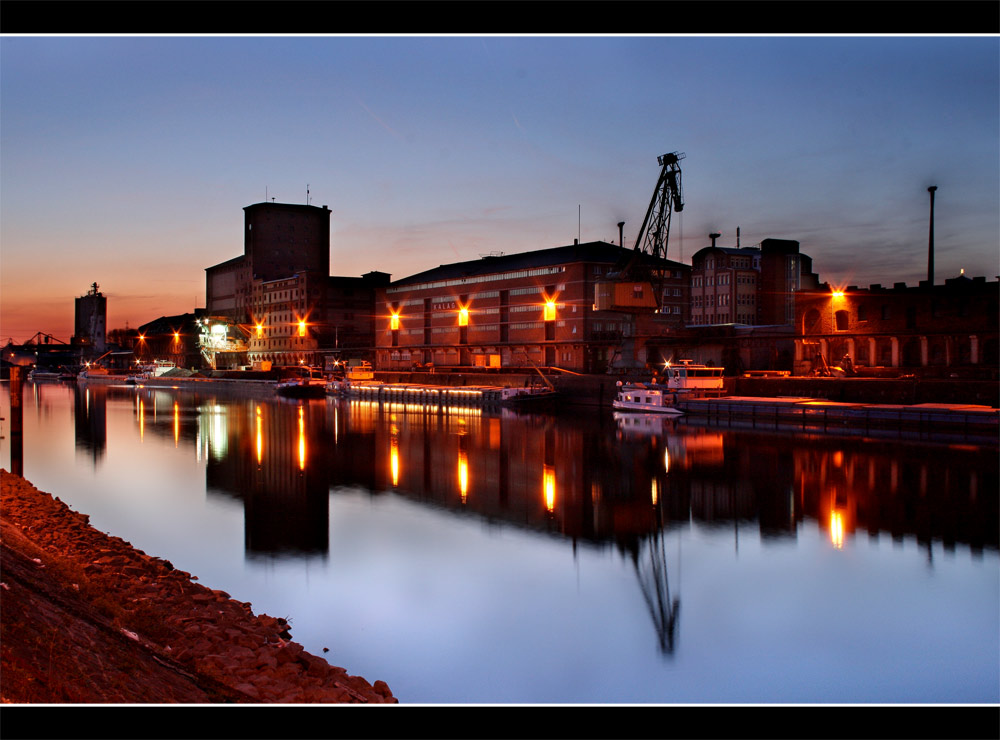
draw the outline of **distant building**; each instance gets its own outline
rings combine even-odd
[[[381,369],[410,369],[419,365],[498,368],[511,367],[553,366],[577,372],[604,372],[627,337],[636,339],[638,356],[647,351],[641,337],[633,337],[633,332],[647,336],[663,334],[683,324],[689,281],[689,267],[680,263],[644,257],[654,271],[663,277],[663,289],[674,305],[664,304],[670,313],[654,313],[635,321],[628,313],[595,309],[595,285],[609,283],[608,274],[613,274],[634,255],[632,251],[601,241],[507,255],[489,255],[477,260],[444,265],[391,283],[388,287],[379,290],[376,309],[376,368]],[[649,287],[637,282],[627,290],[646,291]]]
[[[136,362],[147,363],[156,360],[173,361],[178,367],[189,368],[203,368],[206,363],[201,352],[200,339],[202,331],[201,319],[205,313],[202,309],[195,312],[161,317],[138,327],[138,338],[132,352]]]
[[[716,247],[714,243],[696,252],[692,258],[691,279],[691,324],[697,326],[721,324],[770,325],[793,325],[795,318],[795,296],[798,291],[816,289],[819,278],[812,271],[812,259],[799,251],[799,241],[765,238],[758,247]]]
[[[230,318],[245,330],[248,340],[247,358],[250,363],[270,362],[274,365],[321,364],[324,353],[342,351],[370,356],[374,343],[373,312],[376,286],[388,284],[389,274],[373,272],[359,278],[330,276],[330,213],[329,207],[267,202],[245,207],[244,254],[206,269],[206,311],[210,316]]]
[[[75,299],[75,329],[72,344],[85,347],[86,354],[102,354],[106,348],[107,326],[107,299],[98,289],[98,285],[95,281],[88,293],[84,296]]]
[[[923,375],[964,375],[996,378],[1000,360],[998,329],[1000,322],[1000,283],[980,277],[969,278],[963,275],[932,286],[925,280],[913,288],[897,282],[891,289],[875,284],[866,289],[851,286],[841,290],[825,285],[797,296],[795,374],[809,374],[818,364],[841,365],[844,357],[849,355],[854,366],[860,368],[891,368]]]

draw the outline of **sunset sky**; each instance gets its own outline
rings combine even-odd
[[[24,341],[40,330],[68,341],[73,331],[73,300],[96,281],[108,299],[108,328],[133,326],[205,305],[205,268],[242,253],[242,207],[274,197],[278,202],[305,203],[330,206],[332,274],[354,276],[378,269],[399,279],[444,263],[571,244],[573,239],[618,241],[617,221],[625,221],[625,246],[632,247],[659,173],[657,155],[681,151],[685,210],[674,218],[667,257],[685,262],[720,231],[719,245],[752,246],[769,237],[798,240],[822,280],[837,284],[915,283],[926,277],[930,185],[936,185],[936,281],[960,272],[996,279],[1000,267],[1000,38],[994,36],[868,37],[156,37],[0,37],[0,343]]]

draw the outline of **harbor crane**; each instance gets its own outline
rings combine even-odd
[[[631,255],[602,281],[595,284],[595,305],[596,309],[634,313],[657,312],[662,302],[662,270],[654,261],[666,259],[672,213],[682,211],[684,206],[682,191],[680,160],[686,155],[676,152],[660,155],[657,159],[661,171]]]

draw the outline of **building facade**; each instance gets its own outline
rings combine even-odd
[[[816,289],[819,279],[812,271],[812,259],[799,251],[799,241],[765,238],[759,246],[743,248],[718,247],[714,245],[699,250],[692,258],[691,279],[691,324],[697,326],[720,324],[769,325],[793,325],[795,318],[795,296],[799,291]]]
[[[654,260],[663,278],[663,288],[672,298],[677,290],[677,311],[636,317],[624,312],[595,310],[595,287],[634,255],[632,251],[604,242],[592,242],[511,255],[490,255],[478,260],[445,265],[392,283],[378,291],[376,306],[376,369],[411,369],[417,366],[492,368],[546,366],[581,372],[604,372],[626,337],[642,342],[640,335],[662,334],[684,323],[685,315],[680,308],[688,295],[689,267],[669,260]]]
[[[358,278],[330,276],[330,213],[329,207],[267,202],[244,207],[244,254],[206,269],[206,312],[213,317],[227,317],[241,327],[247,338],[247,361],[253,365],[321,365],[325,353],[338,352],[370,354],[373,348],[375,287],[387,285],[390,275],[373,272]]]
[[[924,281],[914,288],[898,282],[890,289],[874,283],[867,290],[853,286],[840,290],[826,285],[798,295],[796,325],[795,374],[804,375],[815,371],[825,363],[840,366],[847,355],[855,368],[893,368],[913,374],[996,378],[1000,359],[998,328],[1000,317],[1000,283],[980,277],[968,278],[963,275],[933,286]]]

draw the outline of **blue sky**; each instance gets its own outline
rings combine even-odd
[[[930,185],[936,185],[936,280],[965,273],[996,279],[1000,267],[1000,40],[995,36],[803,37],[0,37],[0,341],[23,341],[40,329],[68,339],[73,330],[73,300],[96,281],[109,299],[109,326],[135,325],[204,305],[204,268],[242,253],[242,207],[272,197],[281,202],[309,202],[332,208],[332,273],[355,276],[376,269],[399,277],[491,252],[511,253],[618,236],[616,222],[624,220],[626,246],[632,246],[659,173],[657,155],[681,151],[686,210],[673,221],[668,257],[686,262],[718,230],[721,245],[753,245],[768,237],[797,239],[822,280],[845,284],[916,282],[926,277]]]

